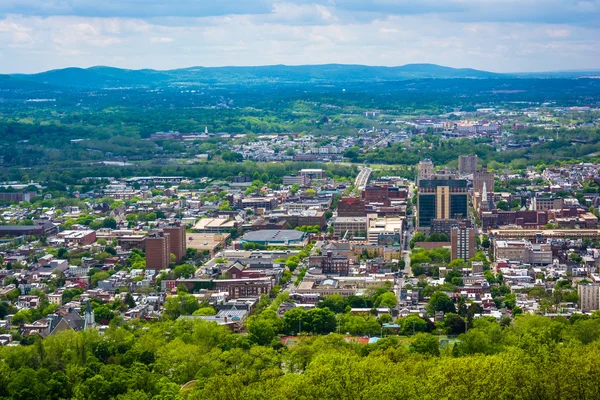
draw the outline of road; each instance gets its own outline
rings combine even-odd
[[[361,167],[361,169],[355,180],[355,187],[359,190],[363,189],[368,183],[370,179],[373,170],[371,168],[365,167]]]

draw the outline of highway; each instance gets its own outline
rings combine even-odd
[[[367,167],[361,167],[361,169],[355,180],[355,187],[359,190],[361,190],[365,188],[369,181],[372,173],[372,169]]]

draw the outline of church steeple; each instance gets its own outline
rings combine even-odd
[[[91,307],[89,299],[84,313],[84,330],[87,330],[91,328],[95,325],[95,318],[93,309]]]
[[[484,181],[483,185],[481,199],[480,206],[480,210],[486,211],[490,209],[489,201],[487,191],[486,184]]]

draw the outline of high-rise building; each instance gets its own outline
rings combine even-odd
[[[591,284],[581,284],[577,286],[578,288],[578,294],[580,299],[579,304],[580,302],[581,312],[587,312],[594,311],[600,309],[600,286]]]
[[[182,259],[186,253],[186,230],[184,225],[176,226],[164,228],[163,232],[169,235],[170,252],[174,254],[177,263],[180,263]]]
[[[418,206],[418,229],[423,230],[429,230],[433,219],[445,220],[466,217],[468,208],[467,189],[467,184],[466,180],[451,179],[430,179],[420,181],[418,189],[417,208]]]
[[[474,174],[477,170],[478,156],[474,154],[471,154],[466,156],[459,156],[458,161],[458,172],[461,174]]]
[[[466,224],[460,224],[452,229],[450,237],[451,241],[451,260],[462,259],[467,262],[475,256],[475,231],[472,227],[467,227]]]
[[[473,192],[483,193],[483,188],[484,182],[486,186],[486,190],[488,194],[494,193],[494,173],[488,172],[485,168],[481,170],[474,173],[473,178]]]
[[[170,264],[170,254],[171,254],[169,233],[163,233],[163,235],[155,234],[148,236],[145,241],[146,257],[146,269],[159,270],[168,268]]]
[[[434,172],[434,166],[432,161],[428,159],[427,159],[420,161],[418,165],[418,170],[417,183],[418,185],[421,180],[430,179]]]

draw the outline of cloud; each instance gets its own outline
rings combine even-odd
[[[170,43],[174,41],[174,39],[170,37],[152,37],[151,40],[152,43]]]
[[[552,38],[565,38],[570,36],[571,32],[569,29],[549,29],[546,31],[548,36]]]
[[[112,17],[150,19],[160,19],[172,17],[193,18],[232,15],[264,15],[279,14],[279,18],[284,16],[279,10],[285,10],[288,18],[294,19],[308,10],[318,8],[323,19],[333,21],[339,16],[345,20],[370,21],[392,15],[406,16],[411,15],[443,14],[445,19],[452,21],[475,21],[557,23],[569,23],[579,25],[589,25],[600,22],[600,0],[406,0],[221,0],[217,1],[199,0],[46,0],[0,0],[0,15],[17,14],[36,16],[57,16]]]
[[[457,67],[469,67],[497,71],[547,70],[600,67],[600,24],[590,23],[598,18],[598,1],[552,0],[537,0],[424,0],[417,2],[405,0],[245,0],[229,1],[106,0],[101,3],[90,0],[50,0],[42,2],[31,0],[0,0],[0,58],[0,72],[29,72],[71,66],[111,65],[129,68],[176,68],[190,66],[345,63],[379,65],[397,65],[427,62]]]
[[[57,16],[112,17],[145,18],[171,16],[194,17],[219,16],[233,14],[257,14],[270,12],[272,2],[267,0],[220,0],[216,1],[202,0],[105,0],[101,1],[93,0],[0,0],[0,13],[7,14],[17,14],[41,16]]]

